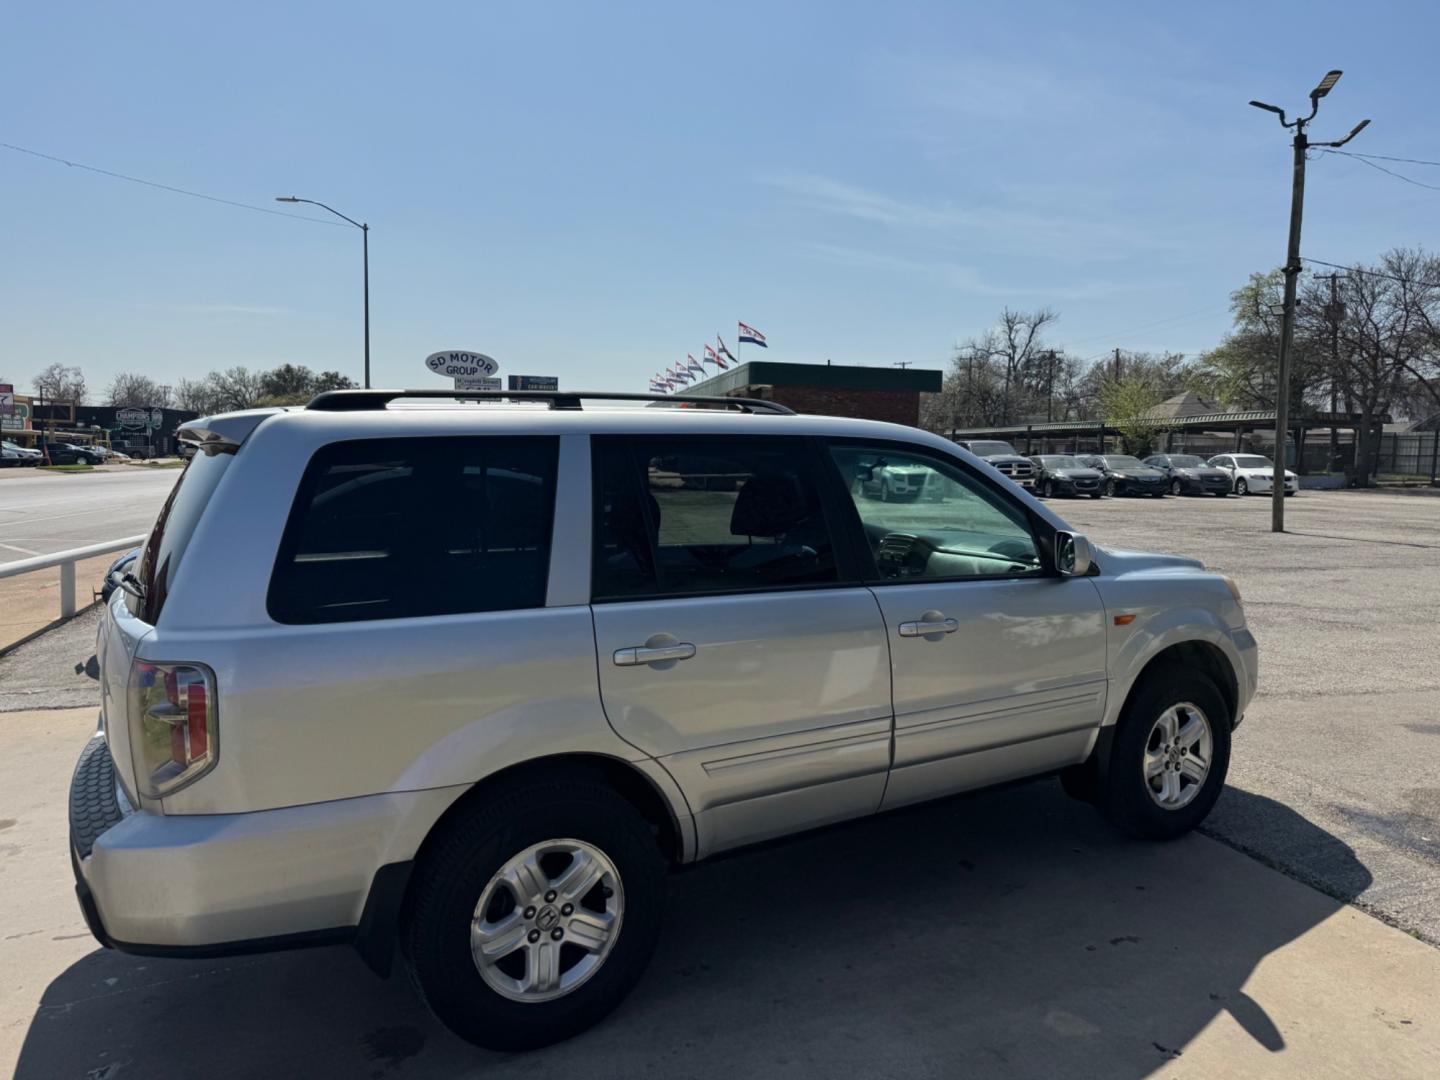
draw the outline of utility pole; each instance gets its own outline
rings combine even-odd
[[[1302,269],[1300,253],[1301,227],[1303,211],[1306,153],[1310,145],[1339,148],[1356,136],[1371,121],[1363,120],[1344,138],[1334,142],[1310,144],[1304,130],[1317,114],[1320,99],[1327,95],[1342,75],[1341,70],[1331,70],[1310,93],[1311,110],[1308,116],[1287,122],[1284,111],[1276,106],[1253,100],[1250,105],[1276,114],[1283,127],[1294,130],[1291,208],[1286,261],[1283,271],[1285,281],[1284,288],[1283,317],[1276,391],[1276,439],[1272,480],[1272,532],[1284,532],[1284,487],[1285,459],[1289,426],[1289,386],[1298,279]]]
[[[1054,389],[1055,367],[1057,355],[1056,350],[1052,349],[1048,351],[1047,408],[1047,422],[1053,422]]]
[[[1330,378],[1330,401],[1329,410],[1331,414],[1329,441],[1329,452],[1326,465],[1327,474],[1333,469],[1338,453],[1338,427],[1333,418],[1338,411],[1338,394],[1337,375],[1339,368],[1339,336],[1340,322],[1344,314],[1344,309],[1339,299],[1338,283],[1339,275],[1333,272],[1327,275],[1316,275],[1322,279],[1328,279],[1330,284],[1330,301],[1326,311],[1326,317],[1330,332],[1331,373]]]
[[[1118,384],[1122,376],[1122,364],[1121,349],[1117,346],[1114,350],[1114,370],[1113,377]]]

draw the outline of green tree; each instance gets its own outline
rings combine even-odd
[[[1124,373],[1116,377],[1113,373],[1102,382],[1099,392],[1100,411],[1105,422],[1116,430],[1125,452],[1141,458],[1155,452],[1158,437],[1173,426],[1172,420],[1157,415],[1156,409],[1166,397],[1165,388],[1141,370]]]

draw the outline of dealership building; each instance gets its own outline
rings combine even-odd
[[[892,367],[823,365],[751,360],[685,387],[683,394],[757,398],[776,402],[797,412],[878,420],[914,426],[919,425],[921,394],[939,392],[942,384],[942,371]]]

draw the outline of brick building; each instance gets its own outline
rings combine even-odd
[[[682,393],[705,395],[762,398],[784,405],[798,412],[878,420],[915,426],[920,422],[920,395],[941,390],[942,371],[863,366],[840,366],[763,361],[745,362],[685,388]]]

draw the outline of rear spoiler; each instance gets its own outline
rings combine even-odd
[[[267,408],[242,411],[201,418],[182,424],[176,431],[176,439],[209,454],[234,453],[259,424],[271,416],[284,412],[284,408]]]

